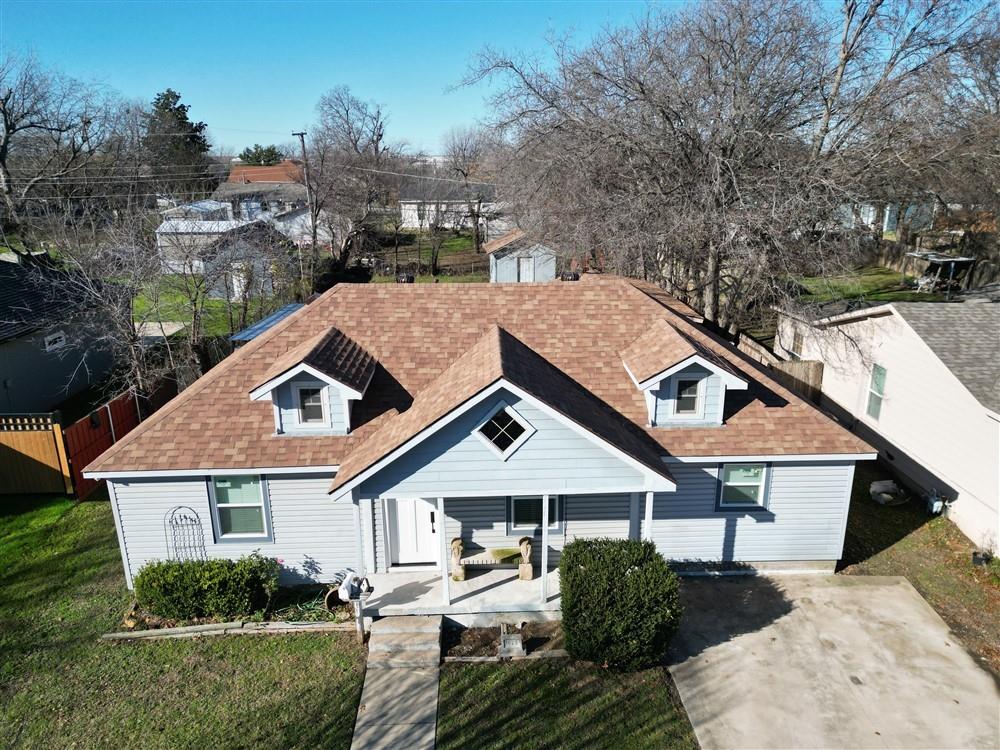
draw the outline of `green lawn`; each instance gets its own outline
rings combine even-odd
[[[444,664],[441,670],[437,734],[438,750],[522,748],[598,749],[669,748],[678,750],[698,747],[691,727],[665,667],[633,673],[618,673],[586,663],[554,659],[500,664]]]
[[[881,267],[864,267],[849,275],[822,277],[808,277],[799,280],[809,293],[803,296],[801,300],[817,303],[846,299],[861,299],[880,302],[929,301],[938,301],[944,299],[944,295],[935,293],[918,293],[906,282],[913,282],[913,277],[905,277],[897,271]]]
[[[300,634],[284,636],[238,636],[132,644],[100,643],[99,634],[117,629],[128,600],[110,508],[105,501],[76,505],[64,498],[31,501],[0,497],[0,689],[0,736],[8,747],[107,747],[111,748],[242,747],[349,747],[363,675],[363,651],[349,634]]]
[[[852,575],[904,575],[977,658],[1000,679],[1000,583],[988,569],[974,566],[970,558],[975,547],[948,518],[927,516],[922,498],[911,499],[907,504],[896,507],[880,506],[869,498],[869,485],[873,480],[894,478],[888,471],[875,462],[858,462],[846,534],[842,573]]]

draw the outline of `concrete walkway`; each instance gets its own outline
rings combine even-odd
[[[1000,748],[1000,693],[992,676],[978,665],[937,614],[903,577],[791,576],[687,579],[683,582],[684,618],[673,648],[671,671],[702,750],[718,748]]]
[[[383,750],[403,748],[415,750],[432,750],[435,746],[442,618],[438,616],[403,616],[384,618],[373,623],[369,640],[369,652],[366,674],[353,737],[352,750]]]

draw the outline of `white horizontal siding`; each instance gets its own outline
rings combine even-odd
[[[333,476],[329,474],[308,476],[288,475],[276,476],[267,480],[272,531],[272,540],[215,541],[206,478],[191,478],[162,480],[148,479],[114,482],[130,573],[134,576],[147,562],[168,558],[170,553],[167,520],[173,510],[181,505],[191,507],[199,516],[207,556],[213,558],[237,558],[255,551],[282,560],[284,582],[327,581],[336,570],[345,567],[356,568],[359,561],[352,504],[348,502],[334,503],[327,492]]]
[[[670,468],[678,484],[676,493],[657,494],[654,499],[652,537],[661,553],[672,560],[755,562],[793,560],[837,560],[841,556],[853,469],[853,462],[826,462],[821,464],[777,463],[770,467],[768,509],[764,512],[716,511],[718,466],[675,465]]]

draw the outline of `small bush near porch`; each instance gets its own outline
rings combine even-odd
[[[577,539],[566,545],[560,560],[560,574],[564,633],[567,651],[576,658],[623,669],[634,669],[657,665],[665,659],[670,641],[679,624],[681,613],[678,578],[651,541],[609,539]]]
[[[618,750],[646,748],[697,749],[697,741],[665,667],[627,673],[610,671],[590,663],[556,659],[496,664],[445,664],[441,668],[437,734],[437,750],[521,748],[614,748]]]

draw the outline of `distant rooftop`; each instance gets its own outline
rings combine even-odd
[[[245,343],[255,338],[263,333],[305,305],[302,303],[291,303],[284,306],[247,328],[235,334],[231,337],[231,341],[239,343]]]

